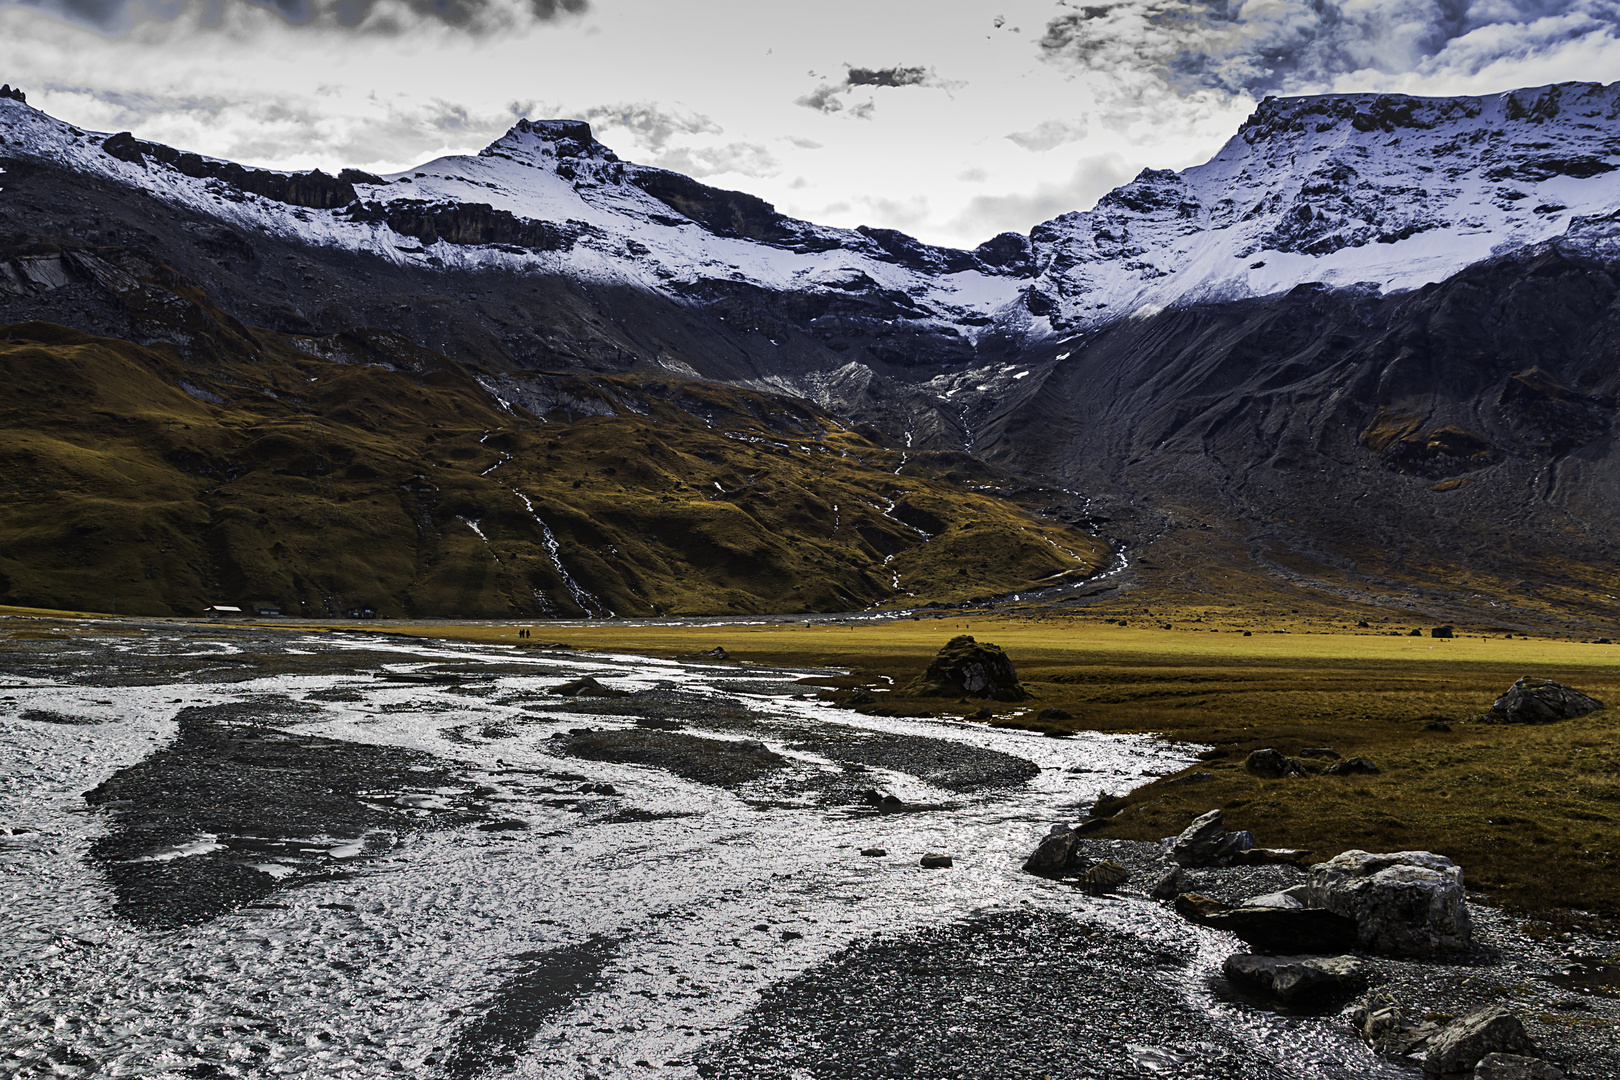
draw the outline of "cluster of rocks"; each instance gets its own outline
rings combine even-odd
[[[1419,1062],[1426,1077],[1444,1078],[1470,1076],[1477,1080],[1563,1080],[1564,1072],[1543,1059],[1518,1017],[1500,1005],[1488,1006],[1443,1024],[1435,1020],[1412,1020],[1394,997],[1374,991],[1361,997],[1351,1015],[1352,1023],[1364,1039],[1380,1053]]]
[[[1309,868],[1306,883],[1283,892],[1257,897],[1237,906],[1221,904],[1180,890],[1180,868],[1228,866],[1266,862],[1300,862],[1306,851],[1258,848],[1247,831],[1227,832],[1220,811],[1216,809],[1196,819],[1179,836],[1166,838],[1160,848],[1176,866],[1153,887],[1154,896],[1175,901],[1178,911],[1198,921],[1228,929],[1261,951],[1325,951],[1349,945],[1377,955],[1410,957],[1468,948],[1472,937],[1461,869],[1447,858],[1427,852],[1371,853],[1353,849]]]
[[[1228,832],[1225,828],[1221,810],[1214,810],[1198,818],[1179,835],[1161,842],[1161,851],[1179,867],[1221,867],[1275,863],[1296,864],[1310,852],[1300,849],[1275,849],[1258,847],[1252,833],[1247,830]]]
[[[1128,869],[1115,859],[1095,860],[1086,859],[1079,849],[1080,833],[1062,822],[1053,826],[1024,864],[1023,871],[1056,880],[1070,881],[1094,895],[1111,891],[1125,884],[1130,876]]]
[[[1375,762],[1365,756],[1355,756],[1345,759],[1339,753],[1328,747],[1302,749],[1297,757],[1290,757],[1273,748],[1264,748],[1252,752],[1245,761],[1244,769],[1253,775],[1273,779],[1303,777],[1316,772],[1324,772],[1328,775],[1341,776],[1377,774],[1381,771]],[[1328,760],[1332,763],[1321,767],[1321,760]]]
[[[1352,1015],[1356,1031],[1378,1052],[1421,1064],[1427,1077],[1473,1076],[1475,1080],[1558,1080],[1564,1074],[1543,1060],[1517,1017],[1497,1005],[1461,1016],[1412,1021],[1392,997],[1370,989],[1386,979],[1375,959],[1435,958],[1468,950],[1473,942],[1462,869],[1445,857],[1426,851],[1380,853],[1352,850],[1306,869],[1303,883],[1230,904],[1190,890],[1195,871],[1218,869],[1249,874],[1277,874],[1281,869],[1237,871],[1238,867],[1284,864],[1300,867],[1306,850],[1260,848],[1249,831],[1227,831],[1219,809],[1195,819],[1181,834],[1161,841],[1159,854],[1171,864],[1148,891],[1190,921],[1232,933],[1249,947],[1226,958],[1221,971],[1233,994],[1265,1007],[1305,1013],[1331,1012],[1360,996]],[[1080,834],[1068,825],[1054,825],[1023,865],[1026,872],[1081,884],[1110,863],[1086,859]],[[1116,884],[1123,884],[1126,874],[1120,865]]]
[[[21,88],[14,88],[8,84],[0,84],[0,98],[10,99],[22,103],[26,103],[26,96],[24,92]]]

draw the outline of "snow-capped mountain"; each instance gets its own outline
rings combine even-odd
[[[579,121],[522,121],[478,155],[444,157],[387,178],[346,170],[338,177],[250,169],[134,139],[79,130],[11,98],[0,99],[3,152],[121,183],[243,229],[438,270],[498,269],[623,285],[698,304],[737,283],[772,293],[880,299],[888,317],[975,339],[990,327],[1028,339],[1190,302],[1278,294],[1307,281],[1402,290],[1438,281],[1497,253],[1583,230],[1620,207],[1620,86],[1572,83],[1489,96],[1426,99],[1391,95],[1349,95],[1267,100],[1211,162],[1178,173],[1148,170],[1095,205],[1036,226],[1028,237],[1004,233],[971,252],[928,246],[895,231],[829,228],[786,217],[755,196],[710,188],[682,175],[623,162]]]
[[[1029,274],[1027,240],[1009,234],[970,252],[932,247],[887,229],[837,230],[785,217],[757,197],[707,187],[679,174],[623,162],[580,121],[524,120],[477,155],[444,157],[385,178],[347,169],[334,177],[256,170],[119,135],[85,132],[9,98],[0,102],[0,133],[7,151],[121,183],[248,230],[440,270],[498,269],[625,285],[682,297],[706,282],[743,282],[769,290],[832,294],[875,293],[891,298],[913,319],[972,327],[1018,296],[1017,276]]]
[[[1573,232],[1608,233],[1592,220],[1620,210],[1620,86],[1571,83],[1482,97],[1420,98],[1391,95],[1344,95],[1266,100],[1211,161],[1180,173],[1146,170],[1134,181],[1108,194],[1090,211],[1067,214],[1036,227],[1031,234],[1040,276],[1030,307],[1067,325],[1105,323],[1143,308],[1276,294],[1308,281],[1343,287],[1364,282],[1390,292],[1438,282],[1490,256]]]

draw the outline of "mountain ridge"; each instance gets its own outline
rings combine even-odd
[[[720,275],[780,289],[906,292],[915,318],[950,321],[970,340],[986,325],[1032,334],[1104,324],[1148,306],[1279,293],[1308,280],[1403,289],[1436,281],[1497,251],[1557,236],[1585,212],[1620,207],[1619,143],[1601,124],[1620,116],[1620,86],[1568,83],[1475,97],[1427,98],[1379,93],[1264,100],[1212,160],[1179,172],[1147,169],[1093,206],[992,238],[972,251],[935,247],[890,229],[836,229],[791,218],[756,196],[709,187],[680,174],[623,161],[580,121],[523,119],[478,154],[443,157],[383,178],[346,169],[337,177],[252,169],[134,139],[79,130],[9,98],[0,104],[0,125],[21,152],[117,180],[225,219],[393,259],[464,268],[556,269],[678,292]],[[273,203],[324,213],[275,216]]]
[[[43,320],[204,357],[221,332],[216,321],[155,317],[154,302],[125,303],[128,280],[161,285],[169,273],[239,324],[310,342],[373,327],[466,365],[488,395],[517,402],[552,373],[692,379],[807,400],[905,454],[967,454],[1066,495],[1060,516],[1106,533],[1166,580],[1212,581],[1238,567],[1274,583],[1305,579],[1362,595],[1495,596],[1503,603],[1561,604],[1602,616],[1618,534],[1614,404],[1620,380],[1607,356],[1620,337],[1620,85],[1562,84],[1470,99],[1353,95],[1267,100],[1210,162],[1179,173],[1146,171],[1093,207],[964,253],[878,230],[837,230],[785,218],[761,200],[618,160],[581,122],[522,121],[480,155],[444,158],[390,178],[348,175],[230,185],[230,163],[195,161],[134,139],[83,132],[0,100],[0,321]],[[339,207],[295,206],[272,195],[327,202],[346,183],[355,197]]]

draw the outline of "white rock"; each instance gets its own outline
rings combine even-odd
[[[1464,892],[1462,869],[1442,855],[1419,851],[1374,854],[1354,849],[1310,868],[1306,906],[1327,910],[1356,919],[1361,948],[1384,955],[1409,956],[1467,948],[1471,940],[1471,925]]]

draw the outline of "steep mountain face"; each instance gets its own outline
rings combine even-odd
[[[546,399],[544,371],[706,380],[804,398],[909,452],[965,453],[1071,491],[1069,513],[1133,547],[1180,553],[1177,574],[1194,581],[1224,559],[1366,595],[1530,596],[1607,611],[1614,552],[1615,268],[1620,259],[1620,85],[1567,84],[1486,97],[1427,99],[1374,94],[1267,100],[1212,161],[1179,174],[1149,170],[1093,207],[959,252],[886,231],[829,229],[783,216],[761,200],[620,160],[577,121],[524,121],[477,156],[442,158],[396,176],[288,174],[246,168],[134,139],[81,131],[7,98],[0,108],[0,322],[36,319],[197,356],[214,346],[218,325],[158,311],[130,283],[175,274],[239,324],[309,341],[373,326],[462,364],[484,392],[509,403]],[[1224,537],[1223,554],[1195,556],[1184,530]]]
[[[1484,97],[1425,99],[1385,95],[1348,95],[1266,100],[1212,161],[1179,174],[1152,170],[1104,197],[1092,211],[1068,214],[1036,227],[1032,237],[1039,277],[1032,305],[1059,327],[1096,327],[1155,308],[1282,293],[1305,281],[1343,287],[1372,285],[1388,292],[1436,282],[1501,252],[1558,237],[1620,207],[1620,168],[1611,160],[1620,150],[1620,85],[1570,84]]]

